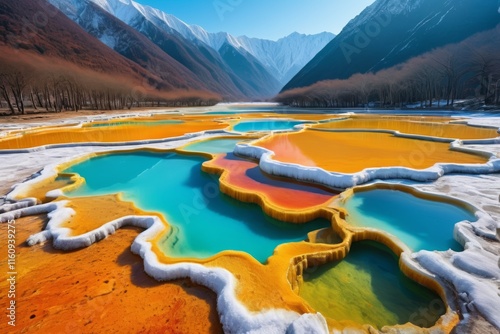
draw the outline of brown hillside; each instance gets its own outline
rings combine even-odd
[[[0,47],[8,47],[13,48],[22,54],[26,52],[46,57],[50,59],[63,59],[68,62],[93,71],[119,76],[146,88],[171,89],[175,88],[204,90],[205,86],[180,64],[168,56],[139,33],[133,32],[137,38],[135,42],[130,44],[130,51],[138,59],[143,61],[142,66],[151,67],[152,72],[125,58],[90,35],[54,7],[43,0],[32,1],[28,0],[0,0]],[[123,29],[131,29],[123,23]]]

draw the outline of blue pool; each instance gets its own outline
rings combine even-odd
[[[308,232],[330,226],[327,220],[318,220],[305,224],[289,224],[270,218],[256,205],[239,202],[219,192],[218,176],[207,174],[201,171],[202,157],[180,155],[175,153],[156,153],[139,151],[101,156],[84,161],[63,172],[80,174],[86,181],[85,185],[68,195],[73,197],[123,193],[124,199],[135,202],[138,207],[144,210],[162,213],[173,226],[173,233],[164,239],[160,246],[168,256],[179,258],[185,257],[206,258],[226,250],[242,251],[251,255],[263,264],[279,244],[305,240]]]
[[[223,138],[221,139],[212,139],[196,142],[188,145],[183,148],[184,151],[193,152],[201,152],[213,154],[229,153],[233,151],[237,143],[246,141],[242,138]]]
[[[396,236],[408,246],[412,251],[429,250],[444,251],[450,249],[461,251],[463,247],[453,239],[454,225],[463,220],[468,220],[472,222],[477,220],[473,213],[460,207],[447,203],[423,199],[402,191],[382,189],[356,192],[353,197],[349,198],[344,205],[348,212],[347,222],[355,226],[375,228],[383,230]]]
[[[301,121],[296,121],[276,119],[271,119],[267,120],[250,120],[242,121],[236,124],[233,128],[235,131],[242,132],[256,132],[286,130],[293,130],[296,125],[312,123],[313,122]]]

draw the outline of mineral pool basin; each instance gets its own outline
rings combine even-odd
[[[200,118],[191,117],[183,121],[159,119],[156,123],[153,119],[146,121],[141,121],[134,123],[134,121],[126,122],[128,121],[118,122],[115,120],[107,122],[91,123],[81,127],[49,127],[20,131],[13,133],[0,140],[0,149],[21,149],[48,145],[74,143],[101,142],[107,143],[112,142],[123,142],[147,140],[157,140],[182,136],[189,133],[211,130],[219,130],[227,127],[227,124],[219,122],[200,116]]]
[[[315,128],[329,130],[356,129],[381,130],[379,129],[397,131],[406,134],[411,134],[434,137],[456,139],[482,139],[495,138],[499,136],[498,129],[491,128],[470,126],[465,124],[456,124],[448,123],[450,118],[422,117],[390,117],[379,115],[374,116],[353,116],[348,119],[332,121],[332,122],[318,124],[313,126]]]
[[[121,193],[125,200],[133,201],[141,210],[161,213],[173,227],[162,239],[159,246],[167,257],[205,259],[227,250],[246,252],[262,263],[266,262],[278,245],[285,243],[305,240],[308,232],[331,226],[327,220],[318,220],[305,224],[289,224],[270,218],[256,205],[239,202],[219,192],[218,177],[202,172],[201,165],[204,159],[196,156],[186,156],[171,152],[134,151],[125,153],[115,153],[98,156],[84,161],[69,168],[65,173],[76,173],[85,178],[85,185],[67,195],[71,197],[92,196]]]
[[[195,142],[187,145],[182,148],[183,151],[192,152],[199,152],[213,154],[217,154],[233,152],[234,149],[237,143],[248,141],[248,139],[242,138],[221,138],[219,139],[211,139],[200,141]]]
[[[240,158],[231,153],[217,157],[213,160],[204,164],[204,166],[217,168],[226,170],[223,182],[234,189],[235,188],[244,193],[242,196],[245,200],[249,198],[247,194],[254,195],[259,195],[263,197],[265,203],[270,204],[271,210],[277,209],[281,212],[276,217],[281,217],[286,215],[283,211],[298,213],[297,218],[289,218],[295,221],[306,219],[299,212],[313,209],[319,206],[326,206],[335,199],[338,193],[312,185],[298,183],[284,179],[273,178],[262,172],[257,163]]]
[[[269,149],[275,153],[273,159],[282,162],[299,164],[304,166],[319,167],[328,171],[343,173],[356,173],[368,168],[375,168],[399,166],[416,169],[426,169],[437,163],[485,164],[489,159],[482,156],[450,150],[448,143],[443,143],[421,140],[396,137],[390,134],[366,132],[333,132],[309,130],[299,132],[278,134],[253,142],[252,145]]]
[[[265,198],[265,202],[270,203],[274,206],[278,206],[280,209],[294,211],[307,210],[320,205],[325,205],[338,195],[337,193],[311,185],[305,185],[282,179],[272,178],[262,172],[257,163],[237,157],[232,153],[236,144],[242,142],[247,141],[252,139],[240,137],[235,138],[226,138],[212,139],[196,142],[183,147],[181,151],[194,152],[199,152],[215,154],[221,154],[212,160],[204,163],[204,166],[209,168],[213,167],[227,172],[224,179],[229,186],[239,189],[242,192],[259,195]],[[241,195],[248,199],[248,195]]]
[[[354,242],[345,259],[318,267],[306,269],[303,274],[304,281],[299,290],[299,295],[305,300],[317,311],[329,318],[340,322],[345,321],[355,322],[359,324],[368,324],[380,329],[384,326],[391,326],[410,322],[420,327],[432,327],[446,311],[445,305],[437,294],[411,280],[400,271],[397,257],[384,245],[370,241]],[[421,310],[427,311],[422,314]]]
[[[141,119],[143,120],[138,119],[136,120],[119,120],[103,122],[101,121],[89,123],[84,125],[84,127],[90,127],[94,128],[99,127],[105,127],[124,126],[128,125],[135,126],[153,126],[173,124],[181,124],[184,122],[180,120],[161,119],[159,120],[150,119],[148,120]]]
[[[247,132],[257,132],[280,131],[289,131],[294,130],[294,127],[301,124],[308,124],[313,123],[308,121],[291,120],[277,119],[266,119],[262,120],[258,119],[254,119],[248,120],[241,121],[234,125],[233,128],[234,131],[246,133]]]
[[[349,212],[346,221],[353,226],[373,228],[387,232],[395,236],[404,243],[413,251],[427,250],[445,251],[449,249],[457,251],[463,250],[462,246],[453,239],[454,224],[464,220],[472,222],[477,221],[475,215],[470,211],[456,205],[440,201],[436,201],[419,197],[404,191],[385,189],[373,189],[369,190],[356,192],[341,205]]]

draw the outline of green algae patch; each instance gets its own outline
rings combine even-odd
[[[384,326],[391,326],[410,322],[420,327],[432,327],[446,310],[445,305],[437,294],[411,280],[400,271],[397,258],[386,246],[370,241],[365,241],[353,244],[349,253],[344,260],[334,262],[315,268],[309,268],[303,273],[304,282],[300,288],[299,294],[305,300],[317,311],[322,313],[326,317],[341,322],[346,321],[370,325],[380,329]]]

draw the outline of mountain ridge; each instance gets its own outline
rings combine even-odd
[[[226,100],[251,99],[259,99],[265,96],[271,96],[278,92],[280,88],[279,84],[270,79],[265,86],[255,88],[247,84],[228,67],[217,53],[206,49],[209,47],[188,42],[179,34],[175,31],[168,32],[159,28],[138,11],[130,14],[130,7],[128,14],[132,23],[127,24],[107,11],[94,1],[60,0],[49,0],[86,31],[96,38],[124,56],[157,73],[169,72],[173,68],[187,70],[186,74],[187,78],[194,76],[203,83],[204,88],[222,95]],[[167,65],[163,59],[170,59],[174,61]],[[120,1],[116,1],[116,8],[120,7]],[[196,89],[200,89],[196,85],[192,86]],[[115,4],[111,1],[105,3]]]
[[[25,113],[25,102],[33,107],[58,112],[65,110],[79,111],[83,108],[98,109],[120,109],[143,105],[152,101],[158,105],[181,103],[185,105],[213,104],[220,100],[220,96],[212,92],[186,69],[172,59],[164,58],[165,66],[170,68],[166,77],[125,57],[107,46],[85,31],[77,24],[45,0],[32,1],[28,0],[20,0],[14,1],[0,0],[0,89],[11,114]],[[44,15],[48,19],[43,21],[34,21]],[[129,50],[140,52],[140,46]]]
[[[450,43],[457,43],[476,33],[494,28],[500,21],[497,0],[480,0],[481,5],[477,5],[477,0],[420,0],[416,1],[404,0],[378,0],[347,24],[338,36],[333,40],[321,51],[288,83],[283,87],[282,92],[289,89],[308,86],[323,80],[346,79],[357,73],[367,73],[387,68],[406,61],[413,57]]]
[[[209,33],[200,26],[196,25],[190,25],[172,15],[147,5],[143,5],[135,1],[127,0],[89,0],[129,25],[134,27],[134,20],[139,13],[160,28],[170,32],[176,32],[186,39],[192,41],[200,41],[217,51],[227,42],[238,50],[243,49],[263,64],[267,71],[271,74],[283,85],[320,51],[325,45],[333,39],[335,35],[327,32],[311,35],[293,33],[275,41],[241,36],[237,37],[225,32]],[[53,3],[66,3],[68,0],[49,0]]]

